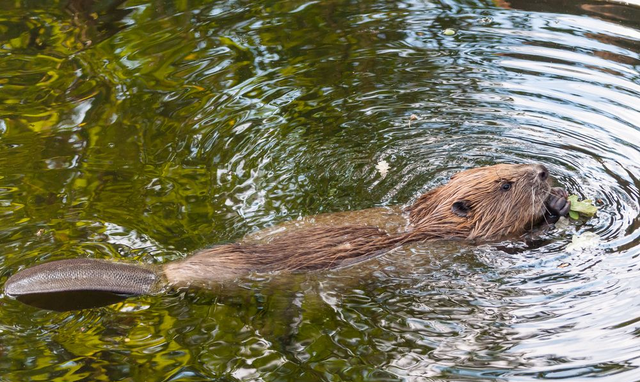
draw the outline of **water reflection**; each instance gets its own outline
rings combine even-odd
[[[107,1],[35,1],[0,4],[0,198],[1,282],[22,267],[48,260],[75,257],[124,258],[146,262],[166,262],[208,245],[237,239],[248,233],[300,215],[405,203],[463,168],[503,162],[543,162],[571,192],[602,201],[597,218],[572,223],[531,247],[515,241],[479,247],[450,243],[411,246],[354,268],[282,280],[271,274],[240,280],[234,290],[186,292],[129,300],[106,308],[70,313],[53,313],[32,309],[5,297],[0,315],[0,367],[8,380],[44,379],[143,380],[514,380],[601,377],[616,380],[638,380],[637,286],[640,225],[639,66],[639,8],[614,2],[570,1],[309,2]],[[565,250],[573,234],[590,231],[602,238],[600,246],[580,251]],[[388,176],[381,178],[374,166],[383,159],[391,165]],[[448,27],[458,31],[451,37],[441,32]]]

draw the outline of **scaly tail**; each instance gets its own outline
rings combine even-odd
[[[160,277],[157,271],[140,265],[121,263],[92,259],[70,259],[46,263],[29,268],[19,272],[8,279],[4,287],[4,293],[28,304],[54,310],[62,310],[79,309],[96,306],[100,306],[121,300],[129,296],[150,294],[158,290]]]

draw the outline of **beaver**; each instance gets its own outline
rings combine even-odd
[[[364,216],[374,217],[358,223],[336,224],[339,214],[327,214],[299,224],[285,224],[264,234],[236,243],[219,245],[199,251],[185,259],[165,264],[159,267],[91,259],[72,259],[49,262],[23,270],[10,277],[3,289],[7,295],[17,297],[91,291],[121,294],[125,296],[151,294],[166,287],[177,288],[209,285],[213,283],[228,282],[249,273],[315,271],[354,264],[406,244],[419,241],[442,240],[463,240],[476,243],[494,241],[521,235],[542,223],[552,224],[569,212],[570,204],[563,188],[551,187],[548,169],[541,164],[498,164],[492,166],[470,169],[457,173],[445,184],[422,195],[409,207],[399,211],[374,209],[341,214],[355,215],[357,221]]]

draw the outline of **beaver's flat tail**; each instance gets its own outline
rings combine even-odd
[[[8,295],[15,297],[72,292],[106,292],[127,295],[143,295],[153,293],[158,286],[159,275],[153,270],[138,265],[91,259],[70,259],[46,263],[29,268],[19,272],[9,278],[4,287],[4,291]]]

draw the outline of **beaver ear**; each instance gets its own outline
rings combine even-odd
[[[470,214],[471,210],[471,204],[466,200],[460,200],[453,203],[451,208],[453,213],[454,214],[460,217],[466,217]]]

